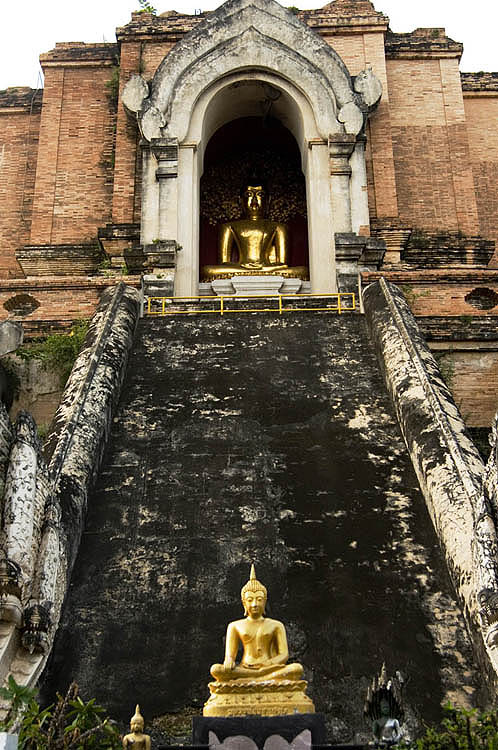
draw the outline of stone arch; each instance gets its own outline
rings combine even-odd
[[[153,78],[150,95],[135,109],[126,103],[136,100],[138,91],[144,91],[144,81],[129,82],[130,97],[126,88],[122,98],[126,106],[137,114],[142,134],[145,138],[142,198],[142,244],[148,244],[154,239],[173,240],[183,247],[177,258],[175,294],[196,294],[198,285],[199,187],[204,149],[212,131],[234,117],[234,87],[252,83],[267,84],[279,91],[286,106],[287,125],[298,141],[308,192],[310,265],[312,291],[329,292],[336,290],[335,257],[335,233],[355,230],[354,221],[361,226],[369,224],[362,130],[368,112],[380,98],[380,85],[371,72],[364,73],[357,91],[345,65],[335,51],[292,13],[272,0],[228,0],[185,36],[164,59]],[[352,210],[351,195],[354,186],[355,204]]]
[[[228,0],[224,4],[184,37],[162,61],[153,78],[151,96],[146,102],[141,115],[142,131],[147,139],[171,135],[170,123],[174,102],[181,101],[180,90],[183,82],[195,87],[196,71],[205,71],[205,86],[211,69],[213,78],[218,78],[224,71],[252,67],[275,70],[275,53],[278,53],[278,71],[282,70],[282,77],[287,77],[295,82],[305,76],[308,80],[307,90],[311,100],[319,81],[330,99],[337,104],[337,121],[331,117],[322,136],[326,137],[339,129],[357,135],[363,124],[363,98],[354,88],[347,67],[335,50],[297,18],[294,14],[273,0]],[[315,113],[321,109],[315,101]]]
[[[199,255],[198,251],[199,235],[199,193],[197,188],[203,169],[203,153],[209,139],[217,128],[240,115],[241,110],[234,106],[238,89],[233,87],[251,83],[255,85],[265,83],[270,85],[281,93],[279,114],[295,137],[301,152],[302,168],[305,176],[308,201],[308,219],[310,278],[312,288],[317,291],[332,291],[335,286],[335,274],[333,266],[333,221],[329,185],[329,160],[328,141],[321,137],[312,108],[307,97],[292,83],[271,71],[252,70],[235,72],[216,81],[198,96],[190,112],[190,125],[185,135],[184,143],[196,144],[194,148],[180,147],[178,165],[179,194],[178,201],[180,220],[178,227],[178,240],[184,250],[178,255],[177,275],[177,288],[182,295],[194,287],[199,275]],[[239,100],[235,103],[239,106],[244,103]]]

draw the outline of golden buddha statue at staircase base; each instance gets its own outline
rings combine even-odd
[[[223,663],[212,665],[211,673],[216,681],[209,683],[210,697],[204,707],[203,716],[244,716],[251,715],[274,716],[298,713],[315,713],[314,704],[306,694],[307,681],[302,680],[303,667],[297,663],[287,664],[288,648],[284,625],[279,621],[264,617],[267,594],[266,589],[256,578],[255,570],[252,565],[250,579],[242,589],[241,594],[245,617],[229,624],[227,629],[225,659]],[[243,649],[241,664],[234,663],[240,644]]]

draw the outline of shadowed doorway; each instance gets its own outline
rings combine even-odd
[[[242,212],[239,195],[251,175],[257,174],[266,185],[269,193],[269,201],[267,217],[287,224],[289,233],[289,252],[288,265],[293,266],[309,266],[305,181],[301,168],[301,157],[298,146],[292,134],[278,119],[271,117],[245,117],[231,121],[217,130],[208,143],[204,157],[204,171],[200,184],[200,251],[199,266],[217,263],[218,228],[224,222],[241,218]]]

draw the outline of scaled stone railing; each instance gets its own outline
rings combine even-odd
[[[438,367],[401,292],[396,286],[382,279],[365,288],[363,297],[366,319],[395,408],[400,426],[432,520],[446,558],[448,569],[465,615],[480,664],[484,669],[491,687],[498,685],[498,586],[496,518],[496,492],[485,494],[484,465],[467,431],[450,392],[443,380]],[[494,470],[489,468],[489,485],[496,484],[496,460]]]
[[[48,469],[42,456],[35,423],[29,414],[21,413],[12,429],[4,408],[0,404],[0,490],[4,482],[4,505],[0,536],[0,683],[11,673],[21,685],[33,685],[42,671],[51,649],[83,530],[88,494],[98,471],[115,405],[119,396],[139,313],[139,292],[121,283],[105,292],[92,321],[82,349],[76,361],[65,389],[45,448],[50,460]],[[8,707],[0,704],[0,714]]]
[[[475,551],[480,587],[478,594],[479,613],[483,630],[485,634],[485,645],[498,662],[498,542],[497,530],[498,508],[498,416],[496,414],[491,434],[491,451],[484,475],[482,490],[476,510],[475,529]]]

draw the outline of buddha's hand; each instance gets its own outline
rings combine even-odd
[[[233,670],[235,666],[235,660],[231,658],[227,657],[224,661],[223,665],[225,669],[229,670]]]
[[[259,270],[263,268],[263,264],[256,262],[248,262],[241,265],[246,268],[251,269]]]

